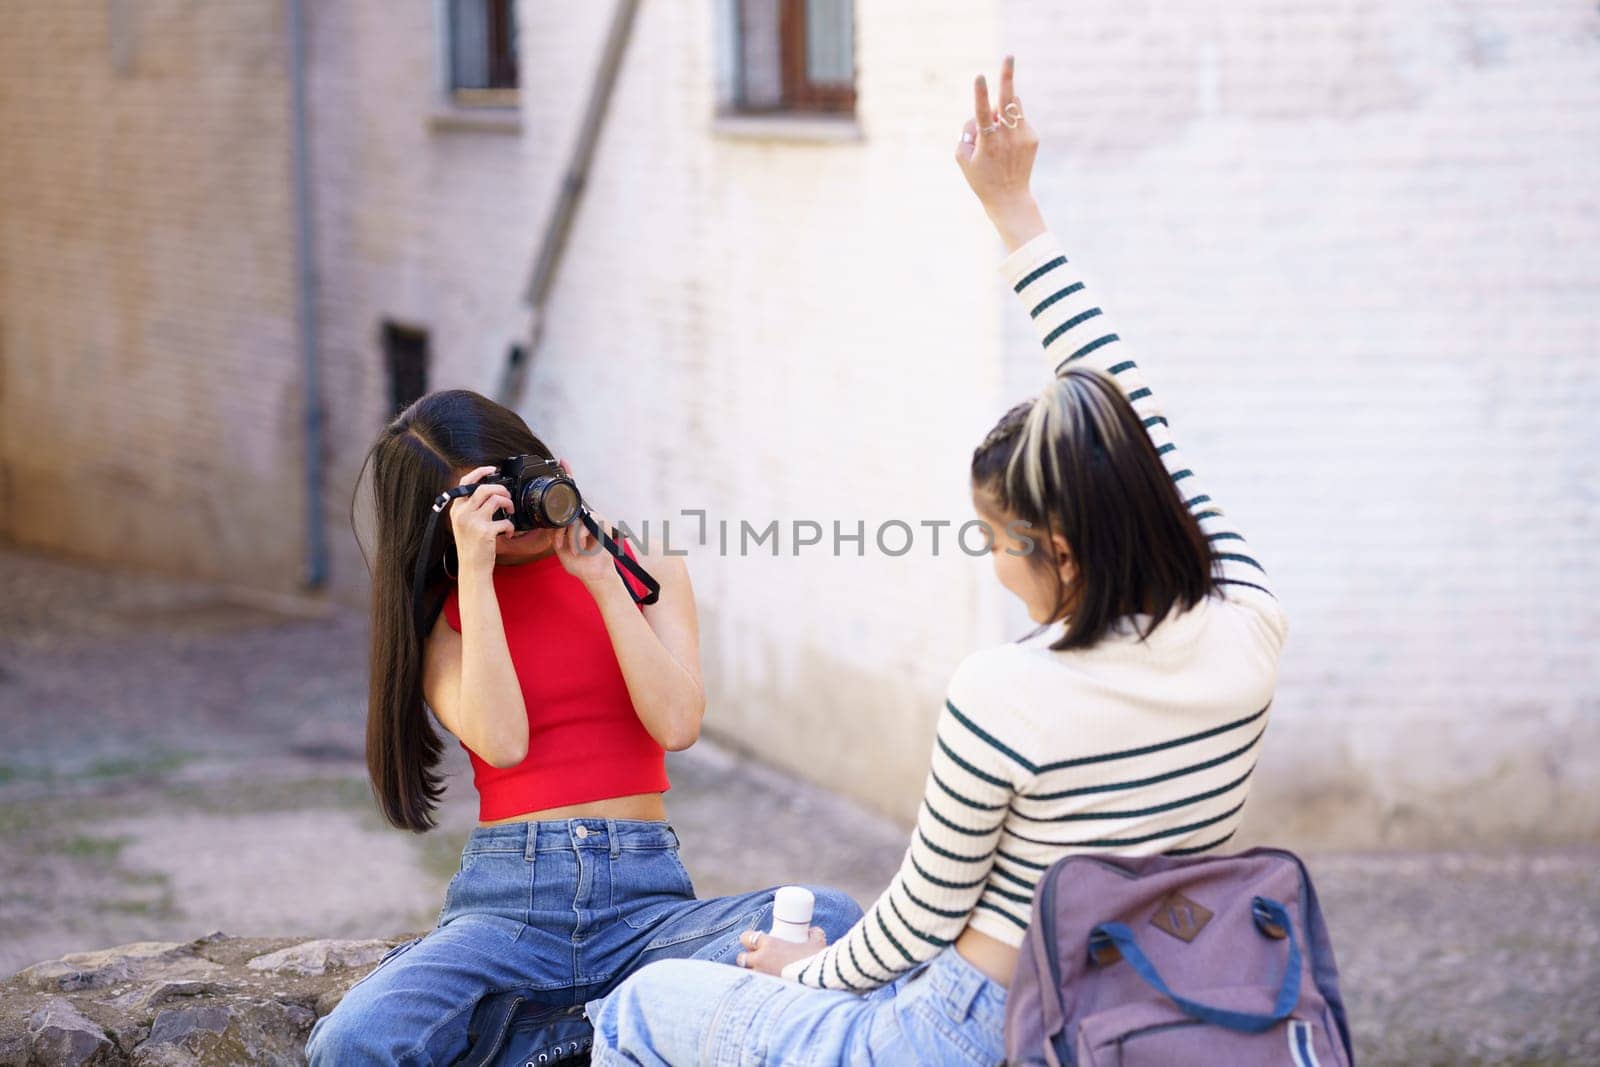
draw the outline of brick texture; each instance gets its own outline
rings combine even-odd
[[[1027,326],[993,272],[1001,253],[951,159],[975,72],[1016,51],[1024,100],[1043,136],[1038,189],[1053,223],[1103,286],[1169,405],[1177,435],[1271,568],[1293,620],[1274,725],[1246,825],[1252,840],[1361,846],[1592,839],[1600,832],[1600,579],[1593,550],[1600,513],[1596,433],[1600,211],[1600,16],[1592,6],[1535,0],[1385,5],[1367,0],[1257,0],[1179,6],[1112,0],[884,1],[857,5],[858,140],[733,137],[716,123],[721,3],[652,0],[641,13],[558,280],[522,410],[605,513],[687,546],[700,609],[711,731],[903,818],[918,797],[942,686],[963,654],[1026,629],[984,560],[931,544],[925,521],[966,521],[969,452],[1002,409],[1042,384]],[[29,0],[11,5],[0,54],[0,536],[91,558],[293,589],[301,577],[300,375],[295,329],[288,87],[283,5]],[[495,391],[507,348],[529,325],[520,296],[580,118],[611,5],[521,4],[521,125],[506,132],[439,121],[436,6],[428,0],[309,3],[318,310],[328,422],[325,507],[336,596],[361,603],[367,582],[346,515],[357,466],[389,411],[378,329],[388,316],[430,331],[434,386]],[[866,556],[791,546],[795,520],[867,528]],[[718,552],[717,523],[784,524],[780,557]],[[871,543],[889,519],[917,529],[912,552],[889,558]],[[686,508],[706,511],[711,544],[694,545]],[[85,486],[88,499],[31,489],[61,477]]]
[[[1007,4],[1003,35],[1018,48],[1024,96],[1042,126],[1043,198],[1061,229],[1102,278],[1170,406],[1175,432],[1265,558],[1293,620],[1276,709],[1247,824],[1253,836],[1360,845],[1543,839],[1592,840],[1600,830],[1600,568],[1594,551],[1600,496],[1594,412],[1600,397],[1600,286],[1593,247],[1600,232],[1600,17],[1593,5],[1534,2],[1377,4],[1266,0],[1186,6],[1097,2]],[[1025,332],[1008,322],[1008,361],[1027,360]]]
[[[273,4],[112,3],[79,0],[8,4],[0,47],[0,468],[0,536],[86,558],[216,576],[249,566],[264,584],[291,585],[297,578],[299,545],[292,533],[302,525],[293,291],[288,116],[281,18]],[[113,40],[111,12],[121,7],[123,34]]]

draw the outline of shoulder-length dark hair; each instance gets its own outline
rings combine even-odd
[[[416,632],[411,599],[413,575],[435,497],[456,483],[455,473],[526,453],[552,458],[550,450],[515,412],[471,390],[440,390],[419,398],[386,425],[364,459],[356,487],[370,462],[376,545],[372,559],[362,550],[372,581],[370,674],[365,752],[372,786],[382,815],[394,826],[422,833],[435,825],[432,812],[444,789],[444,779],[435,771],[444,743],[425,712],[422,684],[423,635]],[[443,554],[453,542],[447,513],[441,512],[432,541],[425,596],[433,604],[448,577],[443,569]],[[356,501],[352,496],[350,521],[355,528]]]
[[[1037,397],[1008,410],[974,452],[970,469],[973,485],[1001,516],[1028,524],[1036,538],[1030,562],[1056,576],[1056,599],[1051,621],[1065,617],[1065,633],[1050,646],[1058,650],[1093,647],[1118,619],[1144,613],[1151,617],[1142,639],[1173,609],[1187,610],[1214,592],[1213,556],[1199,522],[1188,510],[1135,410],[1112,378],[1093,368],[1068,368]],[[1063,583],[1050,538],[1056,533],[1064,538],[1076,569],[1073,581]]]

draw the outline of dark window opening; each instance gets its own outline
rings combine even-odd
[[[458,103],[485,105],[510,105],[515,103],[518,79],[515,0],[447,0],[450,67],[449,84],[452,96]]]
[[[735,109],[742,112],[791,111],[849,113],[854,111],[855,89],[853,0],[736,0],[737,34]]]
[[[429,357],[429,336],[427,330],[387,320],[382,324],[382,341],[390,388],[390,414],[398,413],[426,393]]]

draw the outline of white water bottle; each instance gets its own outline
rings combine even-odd
[[[814,906],[814,894],[802,886],[783,886],[776,891],[774,903],[771,936],[789,942],[803,944],[808,942]]]

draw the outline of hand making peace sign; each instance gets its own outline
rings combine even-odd
[[[980,74],[974,82],[974,118],[967,120],[956,150],[956,159],[967,181],[1010,248],[1015,248],[1046,229],[1030,190],[1031,173],[1040,138],[1024,116],[1021,99],[1015,92],[1015,58],[1008,55],[1003,63],[998,101],[992,107],[986,78]]]

